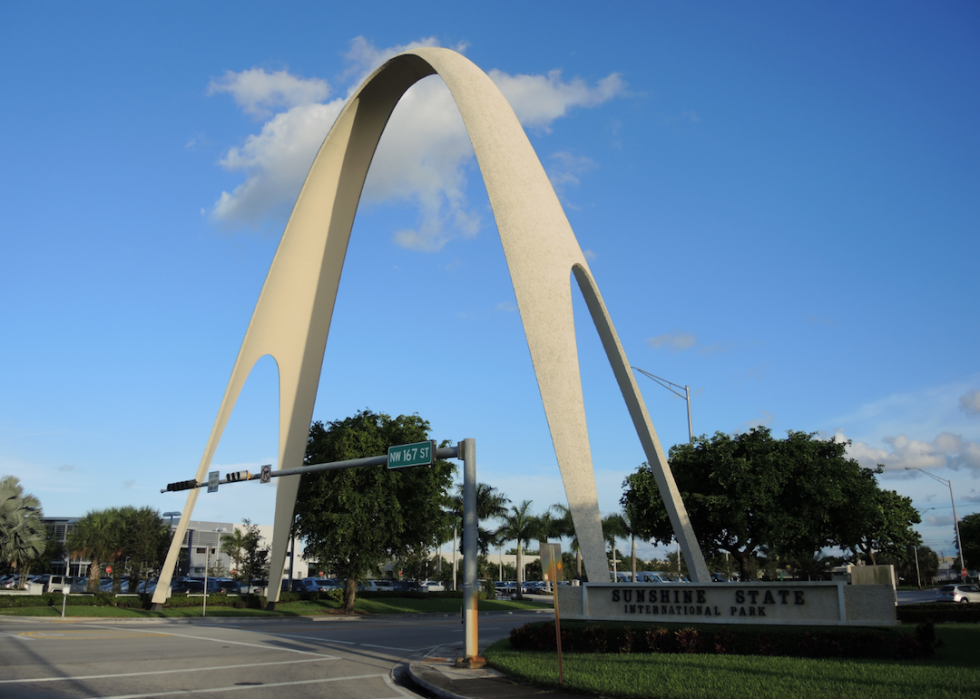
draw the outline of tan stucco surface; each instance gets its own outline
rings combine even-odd
[[[323,357],[350,232],[364,180],[378,142],[394,106],[409,86],[435,72],[446,82],[458,106],[476,154],[503,245],[547,419],[588,576],[597,581],[608,577],[583,401],[574,328],[570,279],[573,274],[582,290],[647,457],[651,464],[693,579],[708,580],[708,572],[626,358],[582,252],[542,166],[509,104],[487,75],[459,53],[439,48],[420,48],[395,56],[370,76],[348,102],[319,151],[291,215],[253,315],[196,477],[203,480],[236,400],[255,362],[267,354],[277,361],[280,384],[280,468],[296,467],[302,463]],[[299,476],[278,479],[270,580],[281,576]],[[190,493],[175,536],[180,542],[199,490]],[[164,571],[173,571],[177,547],[170,550]],[[165,589],[170,575],[165,572],[159,589]]]

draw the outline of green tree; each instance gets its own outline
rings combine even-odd
[[[860,473],[851,475],[851,484],[844,489],[853,509],[849,517],[844,517],[833,543],[843,548],[848,548],[857,553],[861,551],[871,564],[875,566],[877,554],[881,554],[902,560],[908,555],[909,547],[921,544],[921,537],[912,527],[922,521],[910,498],[891,490],[883,490],[877,485],[876,474],[881,472],[881,467],[876,471],[862,468]]]
[[[959,525],[959,534],[963,541],[963,557],[967,567],[980,567],[980,513],[974,513],[960,518]],[[957,550],[959,550],[959,542],[957,541]]]
[[[76,523],[67,540],[67,546],[72,556],[78,558],[87,558],[90,562],[89,570],[88,591],[94,593],[99,591],[101,569],[103,564],[117,559],[122,550],[120,519],[119,511],[115,509],[90,511]]]
[[[571,547],[575,552],[576,575],[580,580],[582,577],[582,560],[581,553],[570,509],[567,505],[561,503],[557,503],[551,506],[550,510],[558,515],[553,520],[556,532],[555,536],[570,539]],[[570,575],[571,567],[566,570],[566,575]]]
[[[605,541],[609,546],[610,567],[618,572],[615,562],[618,560],[616,555],[617,551],[616,540],[628,537],[628,532],[626,521],[622,515],[618,513],[614,513],[602,518],[602,528]]]
[[[114,584],[117,588],[121,569],[130,577],[130,589],[135,590],[140,581],[148,579],[159,570],[166,555],[171,536],[168,525],[161,517],[158,510],[148,507],[137,508],[125,507],[118,511],[119,538],[125,563],[114,570]]]
[[[937,576],[939,568],[939,557],[937,553],[928,546],[918,546],[910,557],[910,564],[908,570],[907,577],[911,580],[914,570],[918,578],[929,583]]]
[[[242,528],[236,527],[235,532],[242,531],[241,568],[241,577],[246,584],[250,584],[252,580],[267,579],[269,566],[268,560],[269,552],[268,548],[262,546],[262,538],[258,526],[251,523],[248,518],[244,518]],[[280,585],[279,581],[269,581],[269,585]]]
[[[629,538],[631,550],[631,567],[632,581],[637,583],[637,568],[636,541],[639,535],[637,526],[632,520],[628,512],[624,511],[620,516],[621,525],[624,538]]]
[[[509,511],[500,518],[502,523],[495,533],[505,541],[517,541],[516,551],[517,595],[519,599],[523,599],[522,587],[524,579],[523,562],[523,548],[533,540],[541,537],[541,529],[540,520],[533,515],[530,510],[532,501],[524,500],[518,505],[512,505]]]
[[[222,537],[221,542],[221,552],[225,553],[233,561],[235,569],[233,575],[237,581],[248,583],[250,579],[246,576],[245,569],[245,550],[247,543],[243,528],[235,527],[231,533]]]
[[[507,513],[506,505],[510,503],[509,499],[495,487],[485,483],[478,482],[476,486],[476,505],[478,524],[478,550],[480,554],[487,555],[495,539],[493,531],[484,528],[479,524],[488,519],[498,519]],[[463,483],[458,483],[452,499],[453,504],[452,509],[459,535],[459,550],[463,551]]]
[[[416,552],[432,549],[444,541],[452,525],[450,489],[454,467],[446,461],[438,461],[430,467],[390,470],[383,466],[327,471],[303,475],[296,506],[297,533],[306,540],[307,549],[345,580],[344,611],[353,611],[357,582],[367,572],[393,558],[406,558]],[[349,418],[328,423],[317,422],[311,425],[305,463],[322,463],[384,454],[390,446],[428,440],[429,423],[417,415],[393,417],[365,410]]]
[[[774,439],[767,428],[756,428],[736,436],[717,433],[710,439],[703,436],[671,448],[668,463],[705,556],[710,557],[726,551],[737,561],[742,579],[749,579],[752,559],[762,551],[795,559],[813,559],[818,550],[850,538],[861,529],[865,510],[855,506],[853,495],[862,481],[867,492],[867,476],[857,462],[846,457],[847,442],[816,439],[813,434],[789,431],[785,440]],[[675,536],[650,467],[644,463],[624,481],[625,492],[621,501],[643,538],[666,544]]]
[[[41,521],[42,513],[40,502],[35,496],[24,492],[19,480],[13,476],[3,476],[0,480],[0,558],[19,573],[22,581],[29,573],[31,564],[40,558],[45,549],[47,537],[47,532]]]

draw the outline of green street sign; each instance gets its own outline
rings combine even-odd
[[[428,441],[424,442],[389,447],[388,452],[388,460],[387,464],[389,469],[393,469],[432,464],[434,455],[433,442]]]

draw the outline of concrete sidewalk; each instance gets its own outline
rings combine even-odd
[[[549,690],[522,684],[491,668],[473,669],[455,668],[455,659],[464,655],[463,644],[443,646],[432,651],[422,660],[409,664],[409,674],[414,682],[444,699],[543,699],[582,699],[582,695],[562,692],[558,690]]]

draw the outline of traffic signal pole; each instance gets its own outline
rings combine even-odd
[[[476,509],[476,461],[475,438],[466,438],[454,446],[437,448],[433,440],[429,465],[436,460],[453,458],[464,460],[463,504],[464,508],[463,537],[464,572],[463,590],[464,656],[456,661],[459,667],[479,668],[485,664],[485,660],[478,655],[478,605],[479,591],[477,565],[478,535],[478,521]],[[168,484],[160,493],[209,487],[209,491],[216,490],[216,485],[254,481],[268,482],[272,478],[297,475],[315,472],[382,465],[386,464],[391,468],[401,468],[393,465],[392,451],[400,448],[392,447],[386,455],[310,465],[272,471],[271,466],[263,466],[260,474],[253,474],[248,471],[240,471],[227,474],[222,480],[214,473],[210,482],[199,482],[193,479]],[[169,584],[169,576],[161,576],[160,584]],[[428,464],[412,464],[410,467]]]

